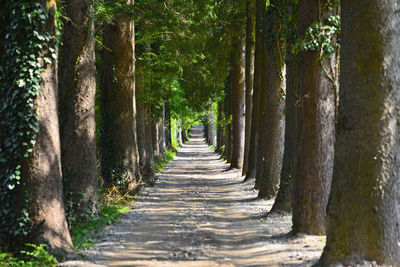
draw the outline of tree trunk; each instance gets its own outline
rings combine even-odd
[[[222,124],[223,120],[223,103],[222,101],[218,103],[218,112],[217,131],[217,149],[216,149],[219,153],[223,153],[222,148],[224,145],[224,139],[225,141],[224,134],[224,129]]]
[[[231,63],[232,69],[232,84],[231,82],[232,90],[232,155],[231,168],[242,168],[244,158],[245,124],[245,77],[244,68],[245,62],[244,39],[235,35],[232,41]]]
[[[242,172],[242,175],[246,175],[248,168],[248,162],[250,146],[251,121],[252,113],[253,82],[254,80],[254,64],[255,42],[255,2],[252,0],[246,0],[246,17],[247,15],[246,23],[246,45],[245,68],[246,99],[245,110],[246,110],[245,127],[245,143],[244,160]]]
[[[136,91],[136,95],[137,103],[136,101],[137,113],[136,119],[137,129],[137,136],[138,146],[139,160],[141,172],[145,180],[152,176],[152,163],[150,158],[152,154],[149,155],[147,149],[146,144],[147,144],[146,140],[147,136],[146,129],[146,105],[144,96],[145,92],[144,77],[143,72],[139,69],[141,68],[140,61],[137,61],[136,83],[135,85]]]
[[[298,64],[302,64],[298,68],[302,124],[300,130],[301,135],[297,155],[295,174],[293,209],[293,233],[325,234],[326,220],[326,208],[329,195],[332,176],[334,151],[335,131],[335,99],[334,84],[323,74],[323,66],[328,69],[330,64],[335,65],[335,56],[319,61],[319,52],[300,52]],[[321,20],[322,23],[334,11],[329,11],[326,6],[319,6],[319,1],[304,1],[299,1],[299,30],[300,36],[304,36],[306,30],[313,22]]]
[[[23,171],[21,176],[22,182],[29,195],[29,205],[28,209],[30,218],[31,230],[29,237],[29,242],[38,244],[47,243],[51,249],[56,249],[71,250],[73,245],[71,240],[65,215],[60,155],[61,155],[59,128],[57,110],[57,65],[54,61],[47,65],[41,75],[43,79],[40,93],[35,102],[35,107],[38,112],[39,126],[39,130],[33,151],[28,157],[22,168]],[[55,12],[56,6],[54,1],[38,1],[48,8],[49,20],[43,29],[37,29],[48,31],[55,35]],[[25,199],[25,190],[21,190],[21,199]],[[44,51],[45,56],[51,58],[50,51]]]
[[[84,217],[97,212],[98,194],[97,164],[95,130],[95,105],[96,77],[94,45],[93,5],[91,1],[68,0],[64,10],[66,15],[71,20],[66,22],[64,26],[62,56],[60,62],[60,82],[61,106],[60,110],[61,116],[61,145],[62,153],[61,157],[66,200],[73,202],[73,213]]]
[[[155,114],[152,114],[152,136],[153,150],[153,154],[155,157],[158,162],[160,159],[159,140],[159,134],[158,119]],[[153,111],[153,108],[152,109]]]
[[[400,167],[399,159],[400,149],[399,141],[400,71],[400,16],[396,12],[399,8],[398,1],[393,0],[375,1],[344,1],[342,5],[342,35],[339,115],[332,189],[329,205],[329,222],[327,242],[321,261],[324,266],[336,264],[354,266],[358,263],[364,265],[366,261],[375,261],[380,266],[400,266],[400,257],[399,240],[400,236],[399,223],[400,213],[399,209]]]
[[[112,136],[113,130],[116,126],[113,117],[114,112],[112,102],[110,99],[114,99],[115,95],[113,82],[114,78],[113,63],[113,57],[111,49],[112,47],[113,33],[115,30],[112,25],[105,25],[104,28],[103,39],[103,43],[106,48],[103,48],[102,58],[103,60],[103,82],[102,80],[103,87],[101,93],[101,115],[100,144],[101,166],[101,174],[103,181],[103,186],[108,187],[113,185],[112,176],[112,172],[114,165],[116,155],[114,152],[115,145]]]
[[[250,135],[250,139],[248,163],[248,169],[244,181],[246,181],[256,177],[257,169],[258,142],[260,119],[260,107],[262,84],[262,80],[265,75],[265,52],[264,41],[266,32],[265,31],[265,19],[266,1],[262,0],[256,0],[256,26],[255,33],[256,37],[255,50],[255,55],[254,82],[253,89],[251,126]]]
[[[109,123],[104,130],[109,132],[105,135],[111,139],[108,145],[113,146],[109,150],[111,162],[111,166],[107,169],[105,180],[109,180],[110,171],[116,173],[113,178],[116,183],[125,185],[128,189],[132,189],[140,179],[139,166],[139,158],[136,133],[136,112],[135,89],[135,72],[134,27],[133,22],[119,21],[112,25],[105,25],[105,44],[111,45],[112,53],[112,64],[105,67],[105,84],[104,90],[111,98],[103,100],[110,102],[106,104],[110,113]],[[126,5],[134,4],[131,0],[127,0]],[[112,78],[112,85],[107,79]],[[113,75],[108,72],[115,73]]]
[[[231,164],[232,158],[232,96],[231,79],[232,75],[230,70],[225,87],[225,93],[226,91],[224,107],[225,107],[225,117],[226,121],[225,130],[225,149],[224,149],[226,161]]]
[[[290,52],[294,37],[293,31],[287,35],[287,47],[288,45],[286,64],[286,95],[285,118],[285,131],[284,152],[281,175],[281,179],[278,193],[271,211],[283,211],[290,212],[292,209],[293,179],[297,146],[297,123],[298,107],[296,106],[297,96],[298,95],[296,82],[297,78],[296,75],[297,73],[296,66],[297,68],[296,55]],[[295,8],[291,6],[290,9],[290,14],[293,14]],[[291,27],[295,27],[293,24]]]
[[[148,178],[149,178],[153,176],[154,164],[154,154],[152,135],[153,136],[152,130],[153,132],[151,113],[151,103],[149,102],[145,102],[144,105],[145,133],[144,139],[145,143],[146,153],[146,160],[147,164]]]
[[[158,140],[158,149],[160,154],[160,158],[163,158],[164,156],[165,141],[164,130],[164,120],[165,122],[164,115],[164,110],[162,113],[162,116],[159,120],[157,124],[158,128],[158,135],[159,133]]]
[[[165,104],[165,145],[167,149],[171,149],[172,148],[172,144],[171,125],[171,119],[170,106],[168,102],[166,103]]]
[[[280,41],[280,37],[277,33],[279,32],[279,12],[278,8],[279,2],[271,0],[267,12],[268,32],[272,32],[267,40],[267,74],[266,78],[267,82],[266,98],[267,102],[265,132],[266,136],[265,143],[265,158],[263,170],[261,177],[260,190],[258,196],[260,198],[271,198],[275,197],[279,189],[280,177],[282,166],[285,127],[284,122],[284,100],[282,100],[282,95],[285,94],[285,68]]]

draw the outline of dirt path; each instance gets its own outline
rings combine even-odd
[[[62,264],[66,266],[308,266],[318,260],[325,242],[325,237],[307,236],[290,237],[286,235],[291,229],[291,215],[275,215],[262,219],[271,207],[273,201],[255,200],[257,193],[252,190],[253,183],[240,184],[240,173],[236,170],[225,171],[228,167],[217,155],[208,148],[199,132],[195,131],[190,141],[182,147],[175,158],[159,176],[155,187],[146,188],[139,201],[132,206],[132,210],[125,214],[121,222],[110,227],[98,241],[93,249],[84,252],[85,261],[72,261]]]

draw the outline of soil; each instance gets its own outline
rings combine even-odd
[[[243,183],[240,170],[229,170],[229,165],[224,162],[217,153],[211,151],[205,143],[200,129],[194,129],[190,140],[180,149],[175,158],[158,176],[154,187],[147,187],[139,198],[138,202],[133,203],[130,211],[124,214],[120,222],[109,227],[97,241],[93,248],[82,252],[85,260],[64,262],[62,266],[310,266],[318,260],[325,244],[325,237],[304,235],[293,236],[289,234],[291,227],[291,214],[268,214],[274,200],[256,200],[257,192],[253,190],[254,181]]]

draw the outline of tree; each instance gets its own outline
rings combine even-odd
[[[245,66],[245,78],[246,98],[245,111],[246,109],[245,128],[245,145],[244,160],[242,172],[242,175],[246,175],[248,167],[248,161],[250,146],[250,141],[252,106],[253,89],[254,77],[254,64],[255,42],[255,2],[251,0],[246,0],[246,43]]]
[[[297,55],[291,51],[296,37],[297,13],[297,8],[294,3],[290,1],[288,9],[286,24],[286,40],[287,44],[286,61],[286,82],[285,115],[285,129],[284,152],[279,190],[273,206],[271,209],[272,212],[277,211],[283,211],[290,212],[292,208],[293,180],[294,171],[297,148],[298,128],[298,116],[299,110],[296,104],[298,95],[297,92],[297,62]]]
[[[294,187],[293,212],[293,233],[324,234],[326,225],[326,208],[329,195],[332,176],[335,134],[335,89],[335,84],[329,77],[338,73],[332,68],[333,73],[326,71],[332,66],[336,66],[335,50],[328,55],[320,54],[324,49],[324,40],[320,45],[307,50],[301,50],[298,55],[298,74],[302,124],[299,129],[300,138],[296,161]],[[315,36],[308,34],[314,32],[321,33],[322,28],[312,31],[313,27],[327,22],[332,15],[336,15],[337,7],[331,8],[328,3],[317,1],[299,1],[299,34],[306,42]]]
[[[232,112],[232,151],[231,168],[242,168],[244,159],[245,119],[245,81],[244,64],[245,66],[244,40],[241,33],[241,26],[237,23],[242,21],[238,18],[235,19],[234,33],[232,37],[231,66],[232,78],[231,82],[232,98],[231,108]]]
[[[320,263],[324,265],[342,264],[347,265],[366,264],[362,261],[376,261],[377,265],[400,266],[399,231],[399,188],[400,184],[398,155],[400,151],[399,140],[400,70],[400,32],[399,28],[400,16],[397,12],[399,5],[395,0],[385,1],[344,1],[342,5],[342,33],[339,119],[338,117],[337,135],[332,188],[328,209],[329,223],[327,241]]]
[[[276,196],[279,186],[284,144],[284,134],[285,130],[284,125],[284,101],[283,97],[285,94],[285,66],[283,50],[283,44],[282,39],[284,39],[280,30],[282,27],[281,23],[283,10],[281,9],[286,9],[286,5],[280,1],[275,1],[271,0],[267,10],[267,16],[266,25],[268,33],[266,42],[267,56],[267,69],[266,78],[267,82],[266,95],[265,131],[264,150],[263,170],[261,176],[260,190],[258,196],[260,198],[271,198]]]
[[[285,3],[287,7],[284,22],[286,46],[285,63],[286,61],[286,78],[285,111],[285,129],[284,152],[279,190],[273,206],[271,209],[272,212],[279,211],[283,211],[290,212],[292,209],[293,179],[297,147],[297,143],[298,133],[297,135],[298,116],[299,110],[296,104],[298,96],[297,90],[298,88],[297,83],[297,55],[291,50],[296,40],[297,27],[298,23],[298,17],[297,4],[290,0]]]
[[[6,240],[1,240],[9,243],[28,242],[37,244],[47,243],[51,249],[71,250],[72,244],[65,215],[60,155],[61,155],[57,106],[58,83],[56,57],[56,6],[55,1],[14,1],[4,4],[4,8],[1,12],[1,17],[9,23],[2,25],[1,64],[1,121],[7,124],[1,124],[1,169],[2,190],[1,195],[1,207],[2,215],[1,236],[6,233]],[[11,192],[4,194],[4,189]]]
[[[116,184],[130,189],[133,188],[140,178],[139,167],[139,161],[136,131],[135,71],[134,36],[134,23],[126,18],[120,18],[112,24],[105,25],[104,34],[104,43],[107,48],[104,52],[104,70],[103,107],[103,142],[102,175],[107,185]],[[130,0],[125,3],[128,6],[134,3]]]
[[[95,104],[96,76],[94,46],[93,1],[77,0],[70,0],[65,2],[64,11],[67,18],[64,25],[63,44],[60,62],[60,111],[61,145],[62,153],[61,157],[66,200],[73,204],[73,213],[81,216],[92,215],[97,212],[98,197],[98,186],[95,128]]]
[[[263,23],[265,20],[266,0],[257,0],[256,3],[256,23],[255,36],[256,40],[255,47],[255,58],[254,83],[253,88],[251,128],[250,133],[250,142],[249,149],[248,168],[247,173],[244,181],[246,181],[256,177],[257,170],[258,152],[259,129],[261,112],[260,111],[260,105],[262,88],[265,66],[265,57],[264,38],[266,34],[265,23]]]

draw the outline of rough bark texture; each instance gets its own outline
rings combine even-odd
[[[266,112],[265,133],[266,137],[265,141],[265,158],[259,193],[258,198],[271,198],[275,197],[279,189],[280,177],[282,166],[285,127],[284,122],[284,107],[285,101],[281,98],[285,91],[285,68],[280,47],[279,36],[275,35],[270,35],[271,40],[267,40],[267,72],[266,79],[267,83],[266,94]],[[277,3],[271,0],[267,12],[268,20],[267,18],[268,28],[273,32],[278,32],[278,11],[275,7]]]
[[[104,67],[105,71],[105,84],[104,93],[110,97],[103,101],[108,101],[107,105],[107,109],[109,113],[108,123],[103,130],[108,132],[105,136],[110,139],[106,145],[112,146],[107,155],[111,161],[111,165],[103,174],[109,177],[102,177],[108,181],[112,171],[118,173],[116,179],[124,179],[123,183],[127,185],[129,189],[134,187],[136,182],[140,179],[139,166],[139,161],[136,132],[136,112],[135,89],[135,71],[134,36],[134,22],[118,21],[113,26],[109,25],[105,25],[105,45],[109,44],[112,51],[112,60],[111,65],[109,60],[104,64],[110,64]],[[129,6],[133,2],[129,0],[125,3]],[[108,81],[111,77],[113,82]],[[106,164],[110,165],[110,163],[104,162]]]
[[[171,149],[172,147],[171,122],[171,117],[170,106],[168,102],[166,103],[165,104],[165,141],[165,145],[167,149]]]
[[[251,179],[256,177],[257,163],[257,156],[258,148],[257,150],[258,141],[260,118],[261,85],[261,81],[263,76],[265,76],[265,63],[265,50],[264,46],[263,39],[265,39],[265,16],[266,2],[262,0],[256,0],[256,28],[255,33],[256,37],[255,50],[255,62],[253,91],[252,106],[252,111],[250,136],[250,140],[248,162],[248,169],[244,181]]]
[[[293,181],[293,178],[295,163],[297,148],[297,120],[298,108],[296,105],[297,98],[296,73],[296,56],[289,52],[286,62],[286,96],[285,119],[285,129],[284,152],[281,175],[281,179],[278,193],[271,211],[291,211],[292,207]]]
[[[298,64],[302,64],[298,68],[302,124],[300,130],[301,135],[298,148],[295,172],[295,177],[293,207],[293,233],[300,233],[316,234],[321,235],[325,233],[326,221],[326,207],[329,195],[332,176],[334,151],[335,131],[335,96],[333,83],[323,74],[322,63],[329,69],[330,59],[334,65],[335,56],[318,63],[319,56],[317,52],[300,52]],[[304,36],[306,29],[314,22],[319,20],[324,21],[332,12],[321,6],[317,0],[309,1],[301,0],[299,4],[299,28],[300,36]]]
[[[93,5],[91,1],[75,0],[70,0],[66,2],[64,11],[69,20],[64,26],[62,53],[60,63],[60,97],[61,101],[60,114],[62,161],[63,178],[65,187],[66,200],[76,202],[74,213],[84,216],[91,215],[97,211],[98,197],[97,158],[96,154],[95,121],[95,105],[96,77],[94,45]]]
[[[225,133],[225,148],[224,150],[226,159],[228,163],[230,163],[232,159],[232,125],[231,121],[232,117],[232,98],[231,77],[231,73],[230,73],[227,81],[225,91],[226,91],[225,102],[225,116],[226,120]]]
[[[107,187],[112,185],[112,171],[114,159],[114,154],[113,150],[114,146],[114,141],[112,138],[112,129],[115,129],[113,117],[113,106],[110,100],[114,98],[113,82],[114,78],[113,69],[113,58],[112,51],[105,48],[103,48],[102,58],[103,60],[103,76],[101,98],[101,117],[102,115],[101,123],[100,140],[101,170],[101,174],[103,181],[103,185]],[[105,25],[104,27],[103,42],[104,46],[108,48],[112,48],[113,31],[115,31],[114,27],[110,25]]]
[[[246,42],[245,69],[246,98],[246,103],[245,108],[246,112],[245,125],[245,145],[244,160],[242,172],[242,175],[246,175],[248,167],[248,159],[249,155],[251,126],[252,104],[253,91],[254,73],[254,64],[255,42],[255,1],[251,0],[247,0],[246,3]]]
[[[239,36],[235,36],[232,41],[232,59],[231,57],[232,75],[232,155],[231,168],[242,168],[244,159],[245,125],[245,51],[244,40]]]
[[[256,75],[260,75],[262,77],[257,78],[257,83],[255,85],[259,91],[258,95],[259,99],[258,115],[259,121],[257,139],[256,169],[255,178],[256,178],[255,189],[260,189],[263,181],[266,151],[267,138],[269,138],[267,135],[267,117],[266,113],[267,109],[267,89],[268,83],[267,79],[268,69],[268,53],[266,39],[265,37],[267,33],[267,20],[266,13],[265,0],[263,4],[261,18],[259,23],[261,23],[261,29],[260,42],[261,50],[259,55],[261,60],[260,65],[260,72],[256,71]],[[258,55],[256,51],[256,58]]]
[[[344,1],[342,5],[342,36],[339,115],[334,172],[329,208],[329,223],[327,243],[321,261],[324,266],[338,264],[353,266],[366,260],[375,261],[380,265],[400,266],[400,254],[399,241],[400,237],[399,224],[400,213],[399,209],[400,167],[399,159],[400,153],[399,139],[400,73],[400,15],[396,12],[400,7],[396,0],[376,1]]]
[[[222,125],[223,117],[223,102],[219,102],[218,105],[218,112],[217,131],[217,148],[216,150],[221,153],[223,153],[222,148],[224,145],[224,129]]]
[[[152,136],[153,150],[153,154],[156,158],[158,160],[160,159],[159,140],[159,130],[158,119],[153,113],[152,118]]]
[[[137,136],[138,146],[139,160],[141,172],[145,180],[149,178],[153,175],[152,154],[149,154],[146,145],[147,144],[146,140],[147,136],[146,129],[146,104],[143,97],[144,93],[145,93],[143,72],[137,70],[136,75],[136,83],[135,88],[136,86],[137,112],[136,120],[137,126]],[[138,61],[137,66],[139,70],[140,65]]]
[[[144,104],[144,105],[145,133],[144,139],[145,143],[146,153],[146,157],[148,166],[147,170],[149,171],[149,176],[150,178],[153,174],[154,164],[154,159],[153,157],[154,153],[152,137],[153,133],[151,114],[151,103],[148,102]]]
[[[29,156],[23,167],[23,171],[21,176],[22,182],[29,194],[29,205],[28,209],[32,228],[29,237],[29,242],[38,244],[47,243],[51,249],[58,249],[69,250],[73,247],[65,215],[60,155],[61,154],[58,117],[57,112],[57,93],[58,89],[57,84],[57,65],[53,60],[53,63],[47,65],[42,75],[43,80],[40,93],[35,104],[37,108],[39,116],[39,130],[33,151]],[[55,20],[54,16],[56,7],[55,2],[51,1],[37,1],[48,7],[50,18],[45,30],[55,33]],[[23,189],[21,199],[24,199],[25,192]]]

